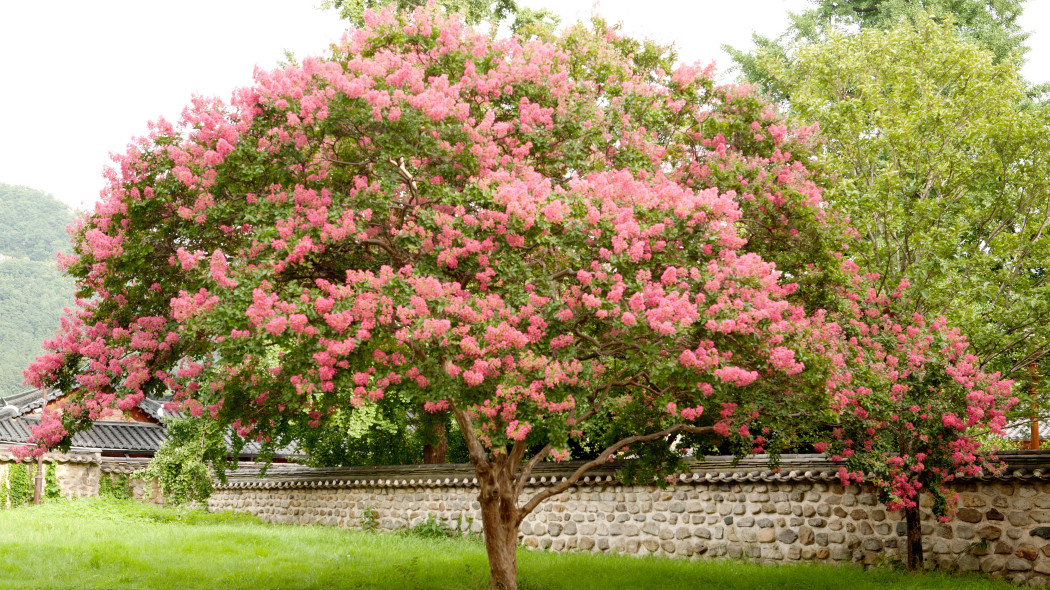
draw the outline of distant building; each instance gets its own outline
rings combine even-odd
[[[166,432],[167,420],[183,416],[164,411],[164,404],[171,399],[144,399],[128,413],[117,410],[109,411],[89,428],[73,435],[70,452],[85,451],[100,453],[104,457],[151,458],[162,443],[167,439]],[[25,444],[31,434],[31,427],[39,424],[41,409],[45,398],[40,389],[31,389],[13,395],[0,398],[0,447]],[[240,461],[252,461],[258,458],[261,448],[259,443],[249,441],[239,453]],[[274,454],[274,462],[284,462],[303,456],[293,447],[285,447]],[[57,390],[47,390],[47,407],[58,406],[65,394]]]

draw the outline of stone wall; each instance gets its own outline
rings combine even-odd
[[[101,476],[114,477],[126,476],[131,487],[133,497],[140,500],[144,499],[145,483],[132,475],[146,466],[148,459],[107,457],[98,452],[88,451],[67,453],[54,453],[45,456],[45,463],[54,464],[56,479],[63,497],[72,498],[94,497],[98,495]],[[0,452],[0,481],[6,485],[8,466],[14,464],[14,457],[7,453]],[[158,501],[160,495],[153,495],[153,501]]]
[[[834,468],[821,457],[786,457],[783,471],[774,474],[756,462],[733,466],[726,458],[709,458],[667,488],[621,485],[608,470],[545,502],[522,523],[520,538],[523,546],[556,551],[570,550],[690,558],[742,558],[765,562],[822,561],[832,563],[876,564],[903,558],[905,528],[900,515],[886,510],[869,488],[839,485]],[[274,523],[313,524],[360,528],[372,510],[379,529],[388,531],[417,524],[432,516],[463,531],[480,532],[480,507],[476,500],[477,490],[468,466],[423,466],[379,470],[363,468],[332,469],[280,468],[259,480],[254,472],[233,474],[228,485],[221,486],[208,502],[209,509],[248,511]],[[994,479],[959,482],[960,508],[954,521],[941,524],[927,511],[922,522],[927,563],[939,569],[977,571],[1031,585],[1050,585],[1050,470],[1035,463],[1045,460],[1039,453],[1014,456],[1009,475]],[[524,490],[523,499],[570,472],[563,467],[549,467]]]

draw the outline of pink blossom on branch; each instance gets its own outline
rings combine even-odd
[[[539,448],[543,459],[567,460],[570,437],[601,447],[603,460],[680,434],[735,438],[734,448],[774,452],[798,443],[816,426],[817,446],[847,461],[846,477],[855,479],[877,464],[887,496],[904,505],[933,484],[991,465],[969,437],[974,428],[1000,427],[1011,386],[977,370],[963,337],[939,322],[895,314],[907,286],[890,298],[873,291],[846,255],[851,235],[821,200],[820,178],[808,171],[812,128],[793,129],[749,89],[715,84],[713,70],[696,67],[642,67],[601,31],[577,27],[558,40],[491,39],[430,7],[410,13],[373,13],[368,27],[350,32],[327,56],[257,74],[254,86],[234,92],[231,103],[197,98],[177,126],[162,122],[114,162],[99,207],[76,228],[76,259],[68,268],[92,299],[69,313],[61,332],[27,373],[27,382],[77,389],[66,415],[72,425],[144,392],[170,391],[181,408],[276,442],[295,438],[341,415],[400,396],[421,403],[427,412],[452,411],[466,439],[481,482],[490,482],[509,453]],[[61,424],[50,423],[34,442],[48,448],[66,439]],[[886,431],[914,442],[914,449],[891,448]],[[158,252],[171,264],[153,266]]]

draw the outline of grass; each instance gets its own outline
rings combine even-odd
[[[483,544],[465,539],[424,538],[408,534],[373,534],[329,528],[265,525],[250,516],[159,508],[128,501],[90,499],[0,511],[0,588],[99,588],[188,589],[192,588],[295,589],[481,589],[487,587],[487,566]],[[522,590],[601,589],[796,589],[800,590],[885,588],[964,589],[1014,588],[975,577],[953,577],[941,574],[915,576],[895,570],[811,565],[767,567],[739,561],[691,561],[587,554],[558,554],[520,550],[519,573]]]

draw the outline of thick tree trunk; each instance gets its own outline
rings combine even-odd
[[[922,538],[920,514],[918,506],[905,508],[906,528],[907,568],[912,571],[922,570],[924,566],[924,558],[922,544]]]
[[[484,537],[490,568],[490,588],[497,590],[517,590],[517,568],[516,557],[518,525],[514,520],[513,511],[504,510],[497,494],[489,494],[489,498],[481,501]]]
[[[421,419],[425,442],[423,448],[423,464],[442,464],[447,463],[448,444],[446,432],[447,411],[434,414],[422,411]]]

